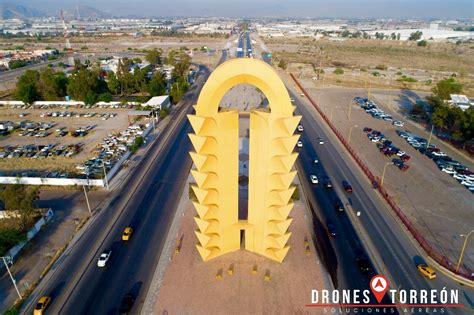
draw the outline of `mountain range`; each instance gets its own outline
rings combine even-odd
[[[60,9],[63,9],[65,19],[67,20],[86,19],[108,18],[110,15],[102,11],[89,6],[83,5],[77,5],[72,7],[62,8],[58,8],[55,10],[50,9],[46,11],[44,11],[28,6],[6,2],[0,5],[0,19],[14,19],[12,18],[25,19],[43,17],[52,17],[56,16],[59,17],[59,13]]]

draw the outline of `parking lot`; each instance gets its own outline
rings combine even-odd
[[[12,130],[0,137],[0,172],[4,175],[9,175],[61,177],[84,174],[85,168],[77,167],[90,159],[94,159],[101,155],[102,147],[101,142],[110,141],[112,135],[118,135],[129,127],[127,113],[130,109],[126,106],[112,106],[54,107],[40,106],[0,106],[0,121]],[[109,149],[107,161],[116,159],[121,154],[117,149]],[[134,139],[126,139],[125,144],[132,142]],[[106,161],[105,166],[110,167],[110,163]]]
[[[429,133],[408,121],[400,114],[403,110],[402,106],[406,106],[405,94],[399,91],[385,92],[373,92],[373,99],[381,99],[380,95],[390,95],[391,103],[380,102],[376,101],[377,105],[386,114],[390,116],[392,121],[374,118],[352,100],[356,97],[367,97],[367,91],[363,89],[353,89],[330,87],[319,89],[312,88],[312,84],[309,80],[304,83],[309,89],[312,95],[339,130],[348,138],[351,132],[350,142],[352,146],[376,176],[382,177],[383,169],[386,168],[384,181],[383,185],[424,235],[428,239],[434,243],[443,253],[454,261],[457,261],[464,239],[461,235],[469,232],[474,224],[474,218],[472,214],[473,194],[459,180],[440,170],[430,157],[422,153],[401,136],[397,134],[397,130],[409,130],[409,137],[418,137],[419,143],[429,138]],[[364,132],[365,127],[380,132],[387,141],[410,158],[403,163],[409,166],[404,172],[393,163],[393,159],[402,159],[395,150],[386,154],[380,152],[382,137],[373,143],[368,137],[368,131]],[[474,166],[472,160],[433,137],[430,143],[456,162],[472,170]],[[474,250],[472,246],[466,250],[463,262],[467,265],[472,267],[474,260]],[[396,126],[392,123],[396,120],[402,121],[403,126]]]

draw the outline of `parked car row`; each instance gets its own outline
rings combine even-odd
[[[69,145],[65,146],[58,146],[57,144],[41,145],[27,144],[29,145],[9,146],[0,147],[0,158],[44,158],[58,156],[70,157],[81,152],[82,144]]]
[[[137,137],[143,134],[144,126],[138,125],[134,125],[129,127],[125,130],[117,134],[113,134],[108,136],[101,141],[95,151],[96,152],[96,156],[87,160],[80,164],[76,165],[76,169],[82,174],[89,176],[98,175],[103,176],[104,168],[105,166],[106,171],[110,170],[117,161],[128,151],[130,146],[134,143]]]
[[[364,109],[366,113],[370,114],[373,118],[380,119],[387,121],[398,127],[403,127],[404,123],[403,122],[398,120],[394,120],[392,116],[387,114],[373,101],[366,98],[356,97],[355,96],[354,101],[363,109]]]
[[[396,130],[397,134],[404,139],[413,147],[426,156],[433,160],[441,171],[450,175],[460,182],[465,187],[469,190],[474,193],[474,172],[470,171],[469,168],[458,161],[451,158],[433,143],[428,143],[427,139],[418,136],[408,131]]]
[[[86,118],[91,118],[93,117],[103,119],[101,120],[106,120],[117,116],[117,113],[98,113],[94,112],[86,113],[79,113],[67,111],[56,111],[52,112],[44,112],[40,114],[40,117],[44,118],[45,117],[65,117]]]
[[[368,127],[366,127],[362,130],[366,133],[369,140],[375,143],[381,154],[388,157],[397,156],[396,158],[392,159],[393,164],[397,166],[400,170],[405,171],[409,169],[409,165],[405,163],[412,158],[402,150],[394,145],[391,140],[387,137],[381,132]]]

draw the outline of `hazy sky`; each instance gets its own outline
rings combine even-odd
[[[26,5],[47,11],[70,7],[79,4],[88,5],[114,15],[168,16],[221,16],[254,17],[280,16],[317,17],[378,17],[395,18],[399,17],[406,18],[474,18],[474,0],[468,0],[169,0],[165,1],[160,0],[53,0],[0,0]]]

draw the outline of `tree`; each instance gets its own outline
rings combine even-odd
[[[450,95],[453,94],[459,94],[461,93],[463,89],[463,85],[457,81],[453,78],[450,78],[439,81],[436,85],[432,90],[434,94],[443,100],[447,100],[450,99]]]
[[[25,231],[27,230],[37,212],[36,208],[34,206],[34,202],[39,199],[39,191],[38,187],[30,187],[23,185],[15,184],[17,185],[5,185],[4,189],[0,193],[0,197],[4,204],[6,209],[10,210],[14,210],[18,211],[20,218],[20,222],[22,230]]]
[[[107,75],[107,86],[110,92],[114,95],[116,95],[120,93],[121,86],[120,82],[114,72],[110,71]]]
[[[395,32],[392,32],[390,36],[391,36],[391,40],[396,40],[397,38],[397,34],[396,36]]]
[[[49,100],[47,101],[57,100],[67,94],[67,90],[68,80],[64,72],[57,72],[49,68],[47,68],[40,71],[40,80],[38,84],[42,100]]]
[[[35,70],[28,70],[19,77],[15,94],[18,99],[22,101],[26,104],[31,104],[35,101],[40,99],[40,95],[38,87],[39,76],[39,72]]]
[[[12,247],[21,242],[26,241],[26,233],[13,228],[0,228],[0,256],[1,256],[5,255],[8,250]]]
[[[427,42],[426,40],[422,40],[418,42],[417,45],[421,47],[425,47],[427,46]]]
[[[162,95],[166,93],[166,80],[164,75],[160,72],[155,72],[152,77],[148,84],[147,90],[151,97],[152,96],[158,96]]]
[[[396,39],[399,40],[400,40],[401,36],[401,33],[397,33],[397,35]]]
[[[186,91],[188,87],[188,85],[186,81],[182,80],[178,80],[172,84],[170,91],[170,96],[174,104],[178,103],[182,98]]]
[[[155,49],[148,51],[145,58],[150,64],[154,66],[161,65],[162,63],[161,56],[161,52],[156,49]]]
[[[68,94],[74,99],[84,101],[86,100],[86,95],[89,102],[92,98],[93,94],[87,94],[92,91],[97,95],[107,90],[107,86],[105,82],[99,79],[99,73],[95,70],[93,71],[83,68],[76,73],[70,80],[69,84],[67,88]]]
[[[417,41],[421,39],[423,33],[421,32],[423,31],[414,31],[416,32],[412,32],[409,37],[408,40],[413,41]]]
[[[279,62],[278,67],[279,67],[284,70],[286,70],[287,66],[287,61],[285,59],[281,59]]]

